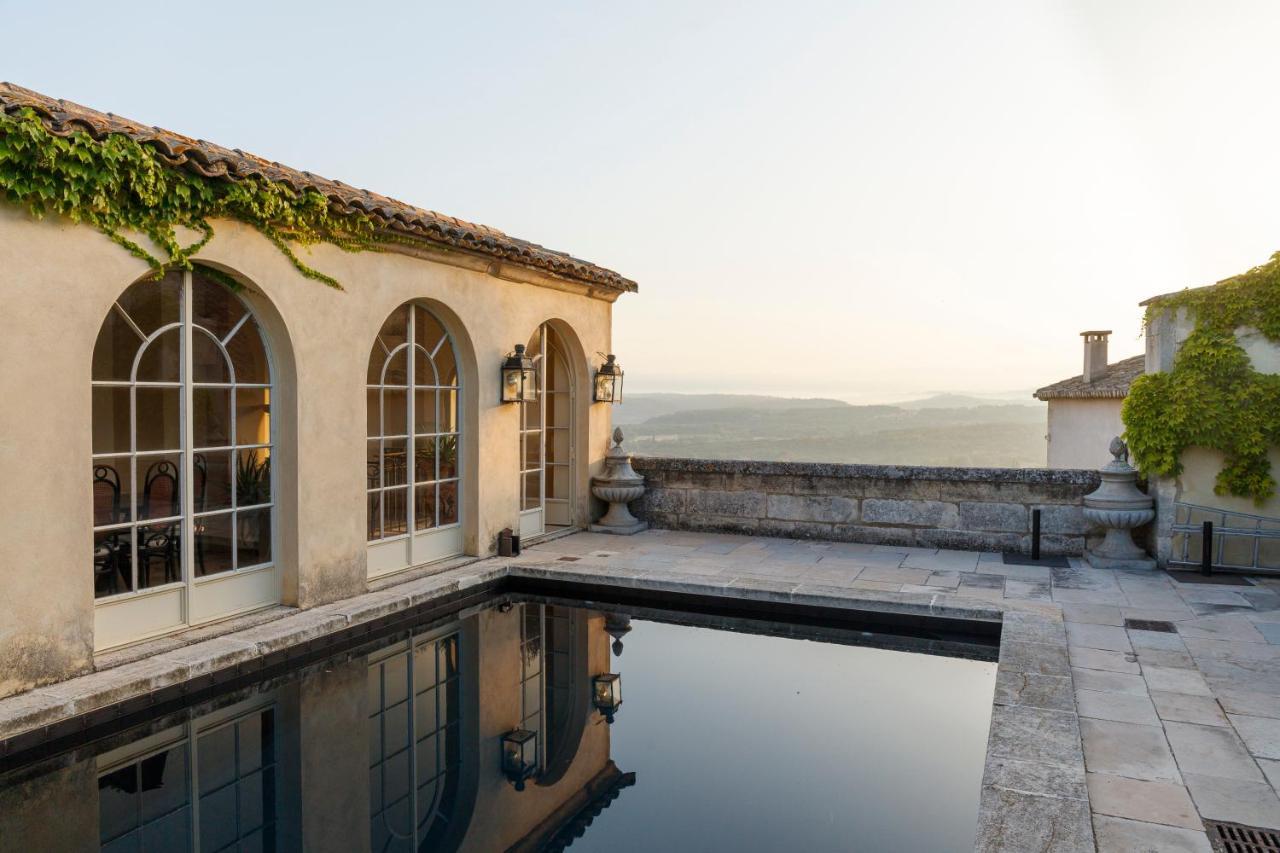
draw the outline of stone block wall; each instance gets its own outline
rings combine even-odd
[[[1080,555],[1091,530],[1082,513],[1082,498],[1100,484],[1096,471],[1051,469],[997,469],[712,460],[636,457],[632,465],[647,479],[647,494],[630,508],[657,528],[729,532],[905,546],[1030,553],[1032,509],[1041,509],[1042,553]]]

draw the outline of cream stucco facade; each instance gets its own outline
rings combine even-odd
[[[594,516],[588,478],[601,467],[610,431],[609,405],[591,403],[591,380],[598,352],[611,352],[611,314],[618,292],[527,267],[429,244],[383,252],[346,253],[324,244],[303,252],[308,262],[340,280],[344,291],[305,278],[259,232],[235,222],[217,221],[215,238],[199,253],[198,261],[238,278],[269,347],[275,375],[272,399],[275,601],[306,608],[364,592],[368,581],[366,509],[366,373],[375,336],[391,311],[410,301],[423,305],[444,325],[458,353],[461,554],[492,555],[502,528],[520,529],[519,406],[499,403],[499,367],[515,343],[527,342],[543,323],[550,323],[564,344],[573,392],[570,523],[581,527]],[[148,274],[148,268],[94,229],[55,219],[34,221],[18,208],[0,204],[0,287],[7,309],[0,339],[0,484],[0,697],[88,670],[95,646],[95,595],[91,567],[94,515],[88,477],[93,419],[89,370],[99,329],[121,293]]]
[[[1107,449],[1111,439],[1124,433],[1120,415],[1123,399],[1064,399],[1050,399],[1047,404],[1047,464],[1049,468],[1068,469],[1097,469],[1111,459]]]

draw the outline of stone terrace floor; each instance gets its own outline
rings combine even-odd
[[[1005,565],[998,554],[790,540],[738,535],[654,530],[626,538],[582,532],[527,548],[523,559],[555,561],[557,568],[610,569],[696,575],[702,580],[758,580],[897,592],[937,593],[993,602],[1034,602],[1060,607],[1066,624],[1071,684],[1083,742],[1087,791],[1099,851],[1211,851],[1201,818],[1280,829],[1280,578],[1255,578],[1256,586],[1229,586],[1175,583],[1163,571],[1123,572],[1095,569],[1073,557],[1069,568]],[[1173,622],[1175,633],[1125,628],[1126,618]]]

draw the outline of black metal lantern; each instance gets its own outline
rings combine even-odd
[[[501,403],[517,402],[537,402],[537,392],[536,370],[533,359],[525,354],[525,345],[516,343],[513,353],[508,355],[502,366],[501,375]]]
[[[606,673],[594,676],[593,681],[593,702],[595,706],[604,716],[607,722],[611,724],[615,715],[622,703],[621,676],[615,673]]]
[[[527,779],[533,776],[537,769],[538,756],[537,733],[526,729],[516,729],[502,736],[502,770],[518,792],[523,790]]]
[[[622,403],[623,380],[624,373],[614,354],[607,354],[605,363],[596,371],[594,387],[594,402]]]

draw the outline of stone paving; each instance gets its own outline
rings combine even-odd
[[[1280,829],[1280,578],[1256,578],[1250,587],[1174,583],[1165,573],[1097,570],[1072,557],[1069,568],[1005,565],[998,554],[655,530],[631,537],[579,534],[530,547],[523,558],[589,573],[632,572],[693,576],[716,584],[771,583],[776,590],[827,587],[894,593],[930,593],[953,602],[965,598],[1030,612],[1060,611],[1065,625],[1068,667],[1049,663],[1022,668],[1012,689],[1037,696],[1030,704],[1062,710],[1061,731],[1043,721],[1060,719],[1043,715],[1001,759],[1001,743],[989,745],[987,786],[1006,799],[1005,812],[1020,812],[994,833],[980,824],[978,845],[987,849],[1093,849],[1080,832],[1037,838],[1034,827],[1047,821],[1070,828],[1072,803],[1087,802],[1096,848],[1103,851],[1211,851],[1202,818]],[[1034,764],[1037,753],[1048,747],[1067,754],[1083,747],[1084,779],[1076,779],[1066,765]],[[1126,618],[1173,623],[1173,633],[1124,627]],[[1002,708],[998,694],[994,714],[1016,716],[1019,707]],[[1018,728],[998,719],[1002,740]],[[1018,781],[990,786],[993,772]],[[1037,773],[1016,767],[1026,759]],[[1009,653],[1002,642],[1001,669]]]

